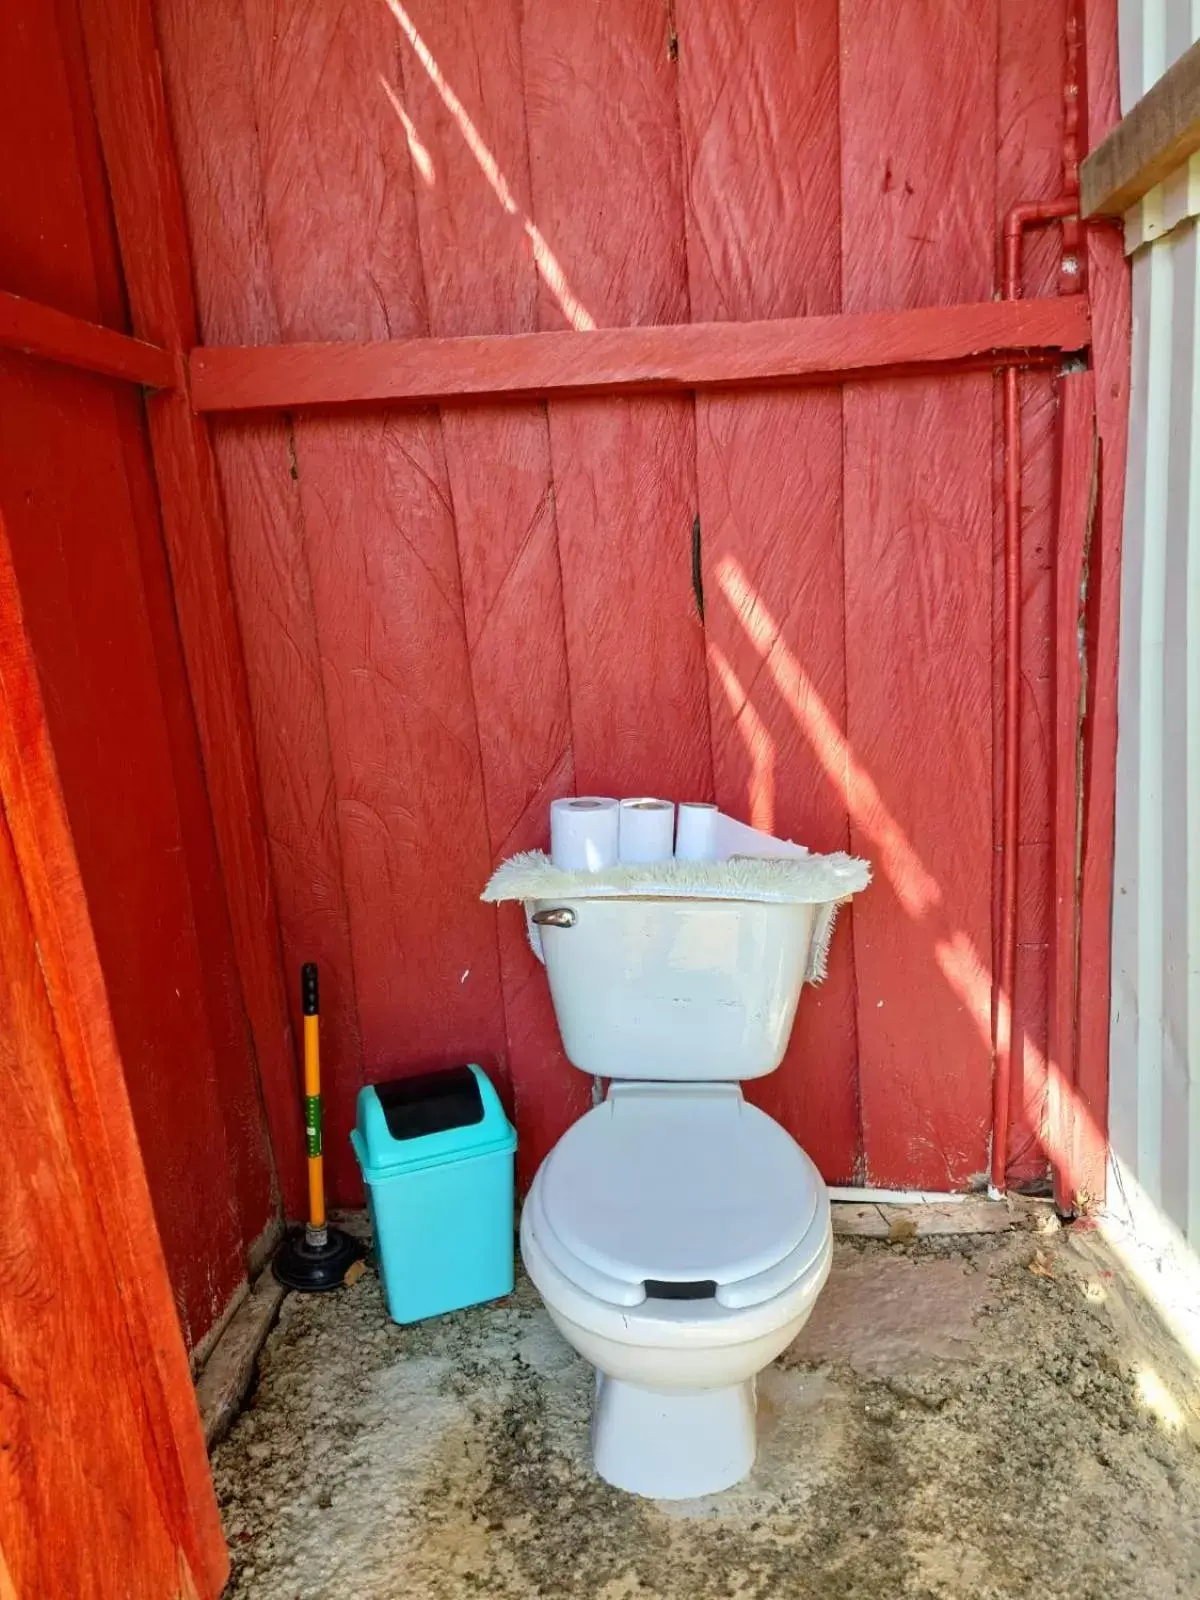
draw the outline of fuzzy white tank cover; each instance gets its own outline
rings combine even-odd
[[[587,898],[656,897],[765,901],[816,905],[817,909],[806,975],[807,982],[819,982],[825,975],[827,951],[839,905],[870,884],[870,864],[843,853],[797,857],[739,857],[713,862],[670,860],[647,864],[621,864],[595,872],[565,870],[555,866],[543,851],[516,854],[498,865],[481,896],[485,902],[521,901],[528,902]],[[535,954],[541,955],[534,927],[529,928]]]

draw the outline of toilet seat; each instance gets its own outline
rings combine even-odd
[[[542,1165],[527,1200],[521,1229],[556,1275],[591,1300],[616,1308],[637,1308],[657,1321],[705,1323],[779,1299],[817,1272],[823,1281],[830,1247],[829,1205],[825,1187],[812,1161],[775,1121],[744,1100],[737,1084],[620,1083],[613,1086],[607,1100],[571,1127]]]

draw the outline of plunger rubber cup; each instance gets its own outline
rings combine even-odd
[[[327,1292],[341,1287],[347,1270],[363,1253],[361,1244],[339,1229],[327,1226],[319,1229],[301,1228],[289,1233],[276,1255],[273,1265],[275,1276],[285,1287],[300,1292]]]

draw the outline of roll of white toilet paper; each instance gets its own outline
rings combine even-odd
[[[677,859],[696,861],[724,861],[736,856],[792,858],[809,854],[806,848],[752,827],[726,815],[715,806],[692,802],[680,803],[675,853]]]
[[[672,802],[650,797],[624,798],[620,804],[619,839],[619,859],[626,863],[651,863],[672,859],[674,843],[675,808]]]
[[[560,799],[552,802],[550,812],[551,834],[551,860],[555,866],[568,871],[599,871],[615,865],[619,858],[619,805],[614,798],[586,796]]]
[[[678,809],[675,846],[676,859],[691,861],[716,861],[720,858],[720,823],[724,820],[716,805],[696,802],[680,802]]]
[[[736,856],[769,857],[790,857],[807,856],[809,852],[806,847],[781,839],[721,814],[718,826],[718,859],[726,860]]]

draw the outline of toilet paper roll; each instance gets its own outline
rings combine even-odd
[[[752,827],[722,813],[716,806],[693,802],[680,803],[675,853],[677,859],[693,861],[724,861],[736,856],[791,858],[808,855],[806,848]]]
[[[671,859],[673,855],[675,820],[675,808],[672,802],[650,797],[624,798],[620,804],[619,839],[619,859],[626,863],[652,863]]]
[[[619,858],[619,806],[614,798],[586,796],[555,800],[550,807],[551,841],[551,858],[554,865],[564,870],[601,871],[616,864]]]
[[[696,802],[680,802],[678,809],[675,848],[675,858],[688,861],[715,861],[721,859],[719,833],[722,816],[716,805]]]
[[[781,839],[721,814],[718,826],[718,837],[719,859],[725,860],[737,856],[766,857],[790,857],[807,856],[809,852],[806,847]]]

